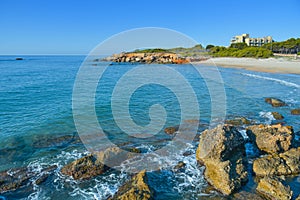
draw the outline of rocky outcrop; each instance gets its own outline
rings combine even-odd
[[[98,160],[92,155],[88,155],[72,162],[65,166],[61,169],[61,173],[66,175],[71,176],[76,180],[77,179],[89,179],[96,176],[101,174],[108,170],[108,167]]]
[[[251,121],[244,117],[240,117],[238,118],[226,120],[226,123],[229,124],[239,126],[243,125],[247,125],[251,124]]]
[[[169,64],[184,64],[189,62],[190,61],[184,58],[180,58],[177,54],[173,53],[122,53],[120,54],[114,54],[113,56],[103,59],[104,61],[119,62],[141,63],[145,63],[150,64],[150,63]]]
[[[300,115],[300,108],[296,109],[291,110],[291,114],[294,115]]]
[[[279,99],[271,97],[267,98],[265,98],[265,102],[270,104],[274,107],[279,107],[286,106],[286,103],[283,101]]]
[[[284,119],[283,115],[279,114],[281,113],[276,112],[272,112],[273,117],[277,120],[281,120]]]
[[[61,171],[63,174],[71,176],[75,179],[89,179],[99,175],[105,172],[111,167],[119,166],[122,162],[129,158],[133,157],[135,153],[140,153],[139,149],[132,148],[132,152],[123,150],[117,147],[112,147],[102,151],[94,153],[94,155],[88,155],[72,162],[62,168]]]
[[[275,125],[256,125],[248,127],[247,128],[247,133],[250,137],[256,144],[259,149],[265,152],[273,154],[276,153],[280,153],[289,150],[291,147],[294,135],[294,133],[292,127],[288,126],[283,126],[279,124]]]
[[[251,200],[249,199],[254,200],[266,200],[258,195],[258,194],[246,192],[247,191],[241,191],[241,192],[234,194],[234,198],[232,199],[237,200]]]
[[[145,170],[143,170],[137,174],[130,180],[120,187],[117,192],[113,197],[109,198],[111,200],[146,200],[153,199],[153,192],[149,189],[147,174]]]
[[[280,154],[268,155],[267,156],[256,159],[253,163],[253,170],[256,175],[261,176],[265,176],[284,175],[299,174],[300,172],[300,147],[296,148],[293,148],[286,152]]]
[[[202,133],[200,138],[200,142],[196,153],[196,157],[199,162],[204,164],[206,168],[204,175],[207,181],[219,191],[226,195],[230,194],[234,191],[239,189],[247,180],[247,173],[245,163],[245,153],[244,140],[242,136],[236,128],[232,126],[228,125],[220,125],[215,128],[211,130],[207,130]]]
[[[264,177],[264,178],[260,180],[257,187],[257,191],[267,198],[269,199],[276,200],[290,200],[292,197],[293,192],[291,191],[290,187],[284,185],[278,178]]]

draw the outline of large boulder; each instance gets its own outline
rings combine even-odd
[[[253,163],[253,170],[255,174],[259,176],[276,175],[284,175],[299,174],[300,172],[300,147],[296,148],[293,148],[286,152],[280,154],[268,155],[267,156],[256,159]]]
[[[147,174],[145,170],[143,170],[137,174],[130,180],[120,187],[117,192],[113,197],[109,198],[111,200],[146,200],[153,199],[153,191],[151,191],[148,185],[148,181]]]
[[[207,130],[202,133],[200,138],[200,142],[196,153],[196,157],[199,162],[204,164],[206,168],[204,174],[207,181],[219,191],[226,195],[230,194],[234,191],[240,188],[247,180],[247,173],[245,163],[245,154],[244,139],[238,130],[234,127],[230,125],[220,125],[215,128],[211,130]]]
[[[269,199],[276,200],[290,200],[292,197],[293,192],[291,190],[289,186],[285,186],[278,178],[264,177],[264,178],[260,180],[257,187],[257,191],[263,195],[265,197]]]
[[[265,102],[270,104],[274,107],[279,107],[286,106],[286,103],[283,101],[279,99],[271,97],[267,98],[265,98]]]
[[[269,153],[274,154],[283,152],[288,150],[291,148],[294,135],[293,128],[290,126],[282,126],[281,124],[278,124],[274,125],[256,125],[248,127],[247,128],[247,133],[250,137],[253,141],[254,140],[258,148],[263,151]]]

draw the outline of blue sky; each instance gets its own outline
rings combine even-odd
[[[197,0],[173,1],[163,0],[139,1],[93,0],[80,1],[62,0],[0,0],[0,54],[87,54],[98,44],[113,35],[129,29],[145,27],[160,27],[172,29],[184,33],[204,45],[211,44],[227,46],[232,36],[248,32],[252,37],[271,35],[276,41],[285,40],[291,37],[300,37],[300,0],[273,1],[265,0],[242,1],[238,0],[221,1]]]

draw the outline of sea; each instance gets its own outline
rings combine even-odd
[[[300,115],[291,115],[291,109],[300,108],[300,75],[293,74],[268,73],[213,66],[207,66],[187,64],[181,65],[170,64],[166,65],[155,64],[145,65],[122,63],[111,63],[86,59],[86,56],[40,56],[17,55],[19,56],[0,56],[0,172],[25,167],[38,175],[30,178],[29,183],[19,189],[0,194],[0,199],[108,199],[133,175],[127,169],[116,170],[112,169],[105,173],[89,180],[76,180],[61,173],[61,168],[70,162],[89,154],[91,147],[80,140],[80,131],[74,115],[74,97],[79,95],[75,85],[79,82],[79,73],[85,63],[95,73],[87,74],[99,78],[91,84],[95,89],[92,100],[94,110],[98,124],[107,137],[105,143],[109,141],[117,145],[130,141],[134,147],[142,149],[144,155],[164,146],[153,142],[153,138],[158,141],[172,141],[171,137],[163,132],[165,128],[179,125],[183,123],[188,124],[196,121],[200,123],[193,140],[187,139],[185,147],[169,156],[161,155],[160,159],[163,163],[159,170],[148,171],[149,186],[155,191],[155,199],[203,199],[222,196],[205,182],[203,175],[204,167],[196,162],[195,153],[198,142],[197,138],[204,129],[213,127],[227,119],[245,117],[255,124],[271,124],[279,122],[293,126],[296,140],[300,140]],[[54,165],[58,166],[43,183],[35,184],[41,170]],[[288,104],[283,107],[273,107],[265,102],[266,96],[280,99]],[[300,176],[286,179],[296,194],[300,193]],[[86,118],[86,127],[93,126],[90,109],[80,110]],[[250,172],[250,183],[243,187],[245,191],[254,192],[256,184]],[[184,170],[174,171],[174,165],[183,161],[186,165]],[[275,120],[271,112],[278,112],[285,117],[280,121]],[[247,145],[247,152],[252,155],[251,145]],[[24,60],[16,60],[16,57],[22,57]]]

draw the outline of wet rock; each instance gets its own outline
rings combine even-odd
[[[270,97],[269,98],[265,98],[265,102],[270,104],[274,107],[279,107],[286,106],[286,103],[283,101],[279,99]]]
[[[42,174],[35,182],[36,185],[39,185],[47,180],[49,176],[49,174]]]
[[[75,179],[89,179],[102,174],[106,172],[109,168],[118,166],[124,161],[128,159],[133,157],[136,153],[132,153],[128,151],[123,150],[117,147],[110,147],[112,148],[107,148],[106,150],[98,152],[94,152],[94,154],[92,155],[88,155],[72,162],[65,166],[61,169],[61,172],[66,175],[71,176]],[[140,152],[137,148],[135,151]]]
[[[23,58],[22,57],[18,57],[14,60],[23,60]]]
[[[293,148],[286,152],[280,154],[268,155],[267,156],[256,159],[253,163],[253,170],[256,175],[261,176],[284,175],[299,174],[300,172],[300,147],[296,148]]]
[[[224,194],[228,195],[239,189],[247,180],[247,173],[245,163],[245,154],[244,139],[240,133],[235,127],[228,125],[220,125],[215,128],[211,130],[207,130],[203,132],[200,138],[200,142],[196,153],[196,157],[199,162],[204,164],[206,168],[204,173],[206,180],[218,190]]]
[[[180,172],[183,171],[186,166],[186,165],[183,161],[179,161],[175,167],[174,168],[175,173],[176,172]]]
[[[137,174],[130,180],[120,187],[115,195],[111,198],[108,199],[112,200],[146,200],[153,199],[153,191],[151,191],[148,182],[147,174],[145,170],[143,170]]]
[[[264,178],[260,180],[257,187],[257,191],[263,195],[265,197],[269,199],[280,200],[290,200],[292,197],[293,192],[291,191],[290,187],[286,186],[277,178],[271,177],[264,177]]]
[[[168,127],[164,129],[164,132],[171,135],[178,131],[179,127],[180,126],[176,126],[172,127]]]
[[[226,124],[229,124],[237,126],[246,125],[252,124],[251,123],[251,121],[244,117],[240,117],[238,118],[226,120]]]
[[[284,119],[283,115],[279,114],[281,113],[276,112],[272,112],[273,117],[277,120],[281,120]]]
[[[93,155],[88,155],[72,162],[65,166],[61,169],[61,173],[70,176],[72,176],[75,180],[80,179],[89,179],[93,177],[97,176],[107,171],[108,169],[108,167],[104,165],[101,161],[97,160]]]
[[[293,130],[291,126],[283,126],[280,124],[276,124],[278,125],[256,125],[248,127],[247,128],[247,133],[250,137],[256,144],[258,148],[262,151],[273,154],[283,152],[288,150],[291,148],[294,135],[294,134]]]
[[[234,194],[234,200],[250,200],[248,199],[255,200],[264,200],[264,198],[260,197],[258,194],[246,192],[247,191],[241,191],[241,192]]]
[[[294,115],[300,115],[300,108],[296,109],[291,110],[291,114]]]
[[[0,187],[0,193],[4,193],[3,192],[15,190],[19,188],[28,184],[29,183],[29,179],[34,175],[32,173],[28,173],[28,171],[27,167],[22,167],[24,168],[19,168],[5,171],[0,173],[0,178],[1,182]]]
[[[34,171],[31,170],[26,167],[19,168],[7,170],[2,172],[0,172],[0,193],[5,193],[3,192],[12,191],[20,188],[22,187],[29,186],[33,185],[31,179],[37,176],[41,177],[43,176],[45,180],[46,175],[48,177],[53,170],[57,168],[57,166],[55,165],[44,169],[40,172]],[[42,179],[37,183],[42,183]]]

